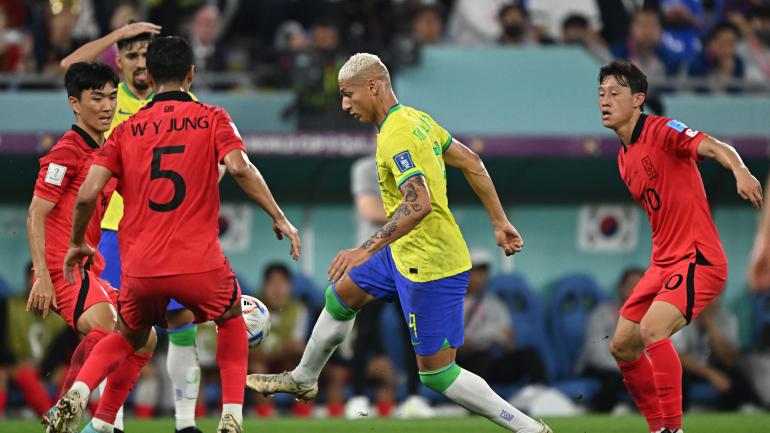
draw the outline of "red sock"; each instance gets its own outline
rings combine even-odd
[[[148,419],[153,417],[155,408],[150,405],[134,405],[134,414],[137,418],[144,419]]]
[[[152,354],[143,354],[133,353],[121,363],[119,367],[108,376],[106,386],[103,394],[100,398],[98,406],[93,417],[113,425],[117,413],[120,407],[125,401],[136,382],[140,374],[141,370],[151,358]]]
[[[121,334],[114,332],[101,340],[94,348],[91,355],[87,358],[75,380],[83,382],[88,386],[90,390],[94,390],[101,382],[105,378],[113,371],[119,367],[121,363],[134,353],[134,349],[131,344]]]
[[[222,392],[222,404],[243,404],[244,398],[245,381],[247,372],[248,346],[246,328],[244,320],[238,315],[223,322],[218,328],[217,348],[216,357],[220,371]]]
[[[196,418],[202,418],[206,417],[207,413],[207,409],[205,404],[198,403],[197,405],[196,403],[195,414]]]
[[[394,408],[394,402],[379,402],[377,403],[378,415],[381,417],[389,417],[391,414]]]
[[[617,363],[620,368],[623,378],[625,384],[638,409],[647,421],[649,427],[649,431],[654,432],[663,428],[663,417],[659,403],[654,380],[652,366],[646,354],[643,353],[638,359],[629,362],[619,361]]]
[[[255,411],[258,416],[262,418],[272,418],[274,415],[274,406],[270,402],[266,404],[261,404],[256,406]]]
[[[682,362],[669,338],[648,345],[645,349],[649,357],[652,367],[657,394],[663,418],[664,426],[670,430],[682,429]]]
[[[7,402],[7,389],[4,389],[0,390],[0,417],[4,416]]]
[[[78,345],[72,355],[66,377],[63,383],[59,397],[69,390],[74,382],[82,366],[97,343],[109,334],[109,332],[100,328],[93,328]]]
[[[17,368],[14,374],[13,378],[23,393],[25,401],[35,411],[38,416],[45,414],[50,407],[48,394],[41,380],[37,371],[32,367],[28,365],[24,365]]]
[[[306,418],[311,416],[314,406],[312,402],[295,401],[293,408],[293,412],[294,416],[302,418]]]
[[[333,417],[339,417],[343,416],[345,407],[344,403],[327,403],[328,416]]]

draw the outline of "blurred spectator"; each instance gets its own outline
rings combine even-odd
[[[567,2],[560,0],[529,0],[525,3],[531,17],[532,24],[537,33],[552,39],[557,38],[563,28],[563,24],[568,17],[574,15],[578,15],[585,18],[589,29],[592,31],[598,30],[600,25],[599,16],[599,10],[595,0],[571,0]]]
[[[18,70],[22,65],[22,47],[24,40],[24,32],[11,26],[11,19],[5,5],[0,4],[0,72],[13,72]]]
[[[43,415],[51,405],[40,371],[40,364],[54,336],[67,326],[58,315],[51,314],[45,319],[26,311],[27,297],[34,283],[34,271],[30,262],[25,269],[25,278],[26,288],[22,293],[7,299],[0,299],[0,360],[0,414],[4,413],[6,404],[8,379],[12,380],[22,392],[26,404],[33,409],[38,416]]]
[[[378,416],[390,416],[396,398],[395,391],[396,379],[392,362],[385,352],[382,332],[380,326],[383,309],[387,303],[381,301],[373,301],[358,313],[355,335],[349,338],[354,338],[350,365],[352,372],[353,397],[347,402],[345,413],[370,413],[370,406],[366,391],[367,382],[374,382],[377,386],[375,397]],[[358,159],[351,168],[351,192],[355,201],[357,230],[356,243],[361,244],[367,240],[387,222],[378,184],[376,159],[372,155]],[[404,344],[408,382],[408,392],[410,396],[405,404],[412,405],[412,412],[424,417],[432,415],[432,410],[424,399],[417,395],[417,386],[419,382],[418,371],[405,324],[401,319],[404,338],[399,339]]]
[[[600,33],[603,39],[611,46],[627,40],[630,34],[631,19],[642,9],[659,10],[659,0],[632,0],[628,1],[606,0],[596,0],[599,11],[602,28]]]
[[[688,408],[690,396],[688,390],[693,383],[705,381],[713,386],[719,394],[716,405],[719,410],[735,410],[744,405],[759,405],[760,401],[745,373],[739,366],[740,354],[738,348],[739,331],[737,318],[730,312],[720,307],[719,297],[710,302],[692,323],[672,336],[672,340],[678,352],[683,365],[684,396],[683,407]]]
[[[34,50],[38,71],[47,74],[61,74],[60,61],[73,51],[76,47],[72,35],[77,19],[77,15],[71,8],[63,7],[61,3],[56,3],[58,7],[53,6],[44,12],[42,21],[38,22],[35,32]]]
[[[741,13],[736,13],[730,16],[730,22],[734,24],[741,32],[743,39],[738,46],[738,55],[746,61],[746,78],[750,80],[759,81],[766,81],[770,79],[770,5],[766,4],[752,9],[747,20]]]
[[[514,338],[514,325],[511,321],[510,314],[505,304],[495,296],[486,294],[484,290],[489,278],[491,255],[486,250],[472,250],[471,255],[472,266],[464,306],[465,335],[464,344],[457,351],[457,363],[467,369],[483,377],[491,383],[515,383],[526,379],[527,384],[544,384],[546,380],[544,365],[536,349],[532,348],[519,348]]]
[[[499,17],[499,11],[503,6],[511,4],[512,0],[457,0],[450,14],[448,26],[448,35],[451,42],[458,45],[469,45],[492,44],[499,39],[502,33]]]
[[[632,293],[633,289],[642,277],[645,271],[640,268],[632,267],[624,270],[616,287],[616,297],[597,306],[591,313],[588,320],[583,348],[576,369],[578,374],[595,378],[600,382],[600,388],[596,395],[591,402],[591,408],[596,411],[605,412],[611,411],[618,402],[618,396],[625,391],[625,386],[616,361],[610,352],[608,343],[614,334],[619,318],[619,312],[621,307]]]
[[[706,37],[706,47],[702,54],[695,58],[688,68],[688,75],[692,77],[706,78],[708,88],[698,87],[698,91],[705,91],[737,93],[741,92],[741,88],[734,85],[730,86],[730,81],[744,78],[746,74],[744,61],[738,56],[737,47],[741,34],[734,24],[727,23],[721,23]]]
[[[412,33],[417,42],[422,45],[436,45],[442,43],[444,39],[444,21],[443,8],[437,4],[422,6],[416,9],[412,17],[411,22]]]
[[[115,31],[133,22],[139,21],[140,15],[138,8],[133,2],[121,2],[116,7],[110,19],[110,30]],[[120,70],[117,59],[118,55],[118,49],[116,44],[112,44],[99,58],[100,61],[111,66],[116,70]]]
[[[579,14],[571,14],[566,17],[562,24],[562,28],[561,39],[562,43],[569,45],[576,45],[583,48],[601,64],[606,64],[612,60],[612,56],[604,42],[597,33],[591,30],[588,19],[584,16]]]
[[[271,331],[262,343],[249,351],[249,373],[276,373],[293,368],[300,361],[305,345],[305,341],[308,324],[308,310],[303,304],[292,297],[291,275],[289,270],[284,264],[272,263],[265,268],[260,298],[271,313]],[[260,416],[267,417],[272,416],[274,410],[272,400],[258,394],[257,399],[257,412]]]
[[[705,12],[702,0],[660,0],[664,26],[666,30],[663,39],[663,43],[666,47],[675,57],[678,62],[688,63],[702,50],[701,41],[701,35],[708,30],[705,24]]]
[[[498,17],[503,32],[498,41],[501,46],[525,46],[532,45],[538,42],[536,36],[533,32],[530,24],[528,11],[522,5],[506,5],[501,8]]]
[[[660,16],[655,10],[643,9],[634,16],[631,23],[630,36],[625,42],[617,43],[612,47],[612,52],[616,58],[630,61],[640,68],[647,76],[650,81],[658,81],[677,73],[678,65],[674,54],[663,45],[662,40],[663,31]]]
[[[204,72],[217,72],[226,70],[226,59],[225,46],[219,42],[219,37],[221,29],[221,16],[219,10],[214,6],[204,6],[194,14],[190,29],[189,40],[193,50],[194,60],[196,71]]]

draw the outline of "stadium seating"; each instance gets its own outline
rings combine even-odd
[[[770,295],[765,294],[756,298],[754,303],[753,322],[752,328],[753,334],[753,341],[761,348],[770,348]]]

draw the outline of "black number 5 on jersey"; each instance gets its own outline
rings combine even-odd
[[[181,205],[186,195],[186,184],[183,178],[178,172],[171,170],[161,170],[161,160],[164,155],[180,154],[184,153],[185,146],[167,146],[157,148],[153,150],[153,155],[150,174],[151,180],[164,179],[168,179],[173,183],[174,189],[173,197],[166,203],[158,203],[150,199],[149,204],[150,209],[160,212],[168,212],[173,210]]]

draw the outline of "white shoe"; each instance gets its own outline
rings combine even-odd
[[[232,414],[228,413],[224,413],[221,418],[216,431],[218,433],[242,433],[242,427],[237,421]]]
[[[257,392],[267,395],[273,394],[281,392],[286,393],[293,394],[297,400],[308,401],[315,398],[318,391],[318,386],[316,382],[311,385],[298,384],[292,378],[290,372],[286,371],[279,374],[252,374],[247,376],[246,383],[247,386]]]
[[[86,404],[86,400],[79,391],[70,389],[56,404],[55,416],[52,417],[51,423],[47,429],[47,433],[75,433],[79,426],[84,410]]]
[[[424,397],[417,395],[411,395],[404,400],[396,409],[395,414],[396,418],[403,418],[407,419],[414,418],[431,418],[435,416],[435,411]]]
[[[360,419],[364,419],[370,416],[371,412],[371,406],[369,398],[365,396],[354,396],[347,401],[344,410],[345,418],[351,420]]]

